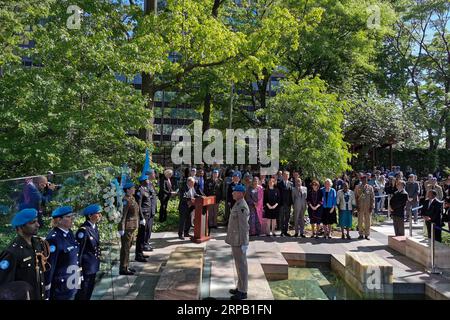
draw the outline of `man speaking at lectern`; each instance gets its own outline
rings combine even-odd
[[[232,208],[229,219],[226,241],[227,244],[231,245],[237,273],[238,277],[237,289],[231,289],[230,293],[234,295],[230,298],[233,300],[241,300],[247,298],[248,280],[248,268],[246,254],[249,242],[249,208],[244,199],[245,187],[239,183],[233,189],[232,195],[234,200],[236,201],[234,206]]]

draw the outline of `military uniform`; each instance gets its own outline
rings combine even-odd
[[[246,252],[249,242],[249,208],[245,200],[241,199],[235,203],[231,210],[228,225],[227,235],[225,241],[228,244],[232,247],[232,252],[238,276],[238,282],[237,289],[243,293],[247,293],[248,287],[248,267],[247,263]]]
[[[359,235],[368,237],[370,234],[370,230],[372,214],[375,204],[375,196],[373,187],[368,184],[362,185],[363,184],[356,186],[354,193],[355,193],[355,198],[358,216],[358,223]]]
[[[128,271],[129,257],[129,252],[132,245],[133,240],[135,232],[138,227],[139,222],[140,218],[140,211],[139,206],[133,196],[128,196],[128,195],[124,197],[123,204],[124,205],[123,212],[118,228],[119,231],[125,231],[121,239],[120,262],[120,271]]]
[[[141,186],[137,193],[138,202],[140,207],[141,212],[141,216],[145,219],[145,225],[140,224],[138,229],[138,233],[136,243],[136,259],[142,259],[144,255],[144,250],[151,249],[149,242],[151,235],[154,218],[156,213],[157,201],[157,193],[151,181],[147,186]]]
[[[0,253],[0,286],[17,281],[24,281],[31,285],[33,289],[32,295],[30,298],[34,300],[40,300],[44,299],[44,275],[46,255],[48,254],[48,247],[46,242],[38,237],[32,237],[32,242],[30,246],[21,236],[17,236],[12,242],[4,251]]]
[[[50,255],[48,261],[50,265],[50,269],[45,272],[46,298],[53,300],[72,300],[80,286],[81,280],[81,276],[79,264],[79,247],[72,230],[65,231],[55,226],[49,233],[46,239],[50,246]]]
[[[80,264],[82,268],[82,273],[83,277],[80,290],[78,291],[75,300],[90,300],[94,288],[96,275],[100,267],[100,238],[97,225],[93,225],[90,221],[85,221],[76,233],[76,239],[79,244],[80,251],[79,256]]]

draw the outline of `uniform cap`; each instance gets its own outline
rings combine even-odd
[[[20,211],[14,216],[11,222],[13,228],[14,227],[15,228],[26,224],[36,219],[37,215],[37,210],[32,208],[28,208]]]
[[[98,213],[102,211],[102,207],[98,204],[92,204],[88,206],[83,210],[82,215],[87,216],[92,215]]]
[[[52,212],[52,217],[54,218],[63,216],[69,214],[73,212],[73,208],[70,206],[61,206],[63,207],[59,207]]]
[[[233,188],[233,192],[245,192],[246,190],[245,191],[245,186],[241,184],[239,184],[234,187]]]

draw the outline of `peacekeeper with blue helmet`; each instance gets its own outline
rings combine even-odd
[[[102,217],[101,210],[102,212],[102,207],[98,204],[91,204],[82,211],[82,214],[87,220],[81,225],[76,234],[76,239],[79,245],[79,260],[82,271],[82,279],[81,286],[76,295],[74,300],[90,300],[95,284],[96,275],[100,267],[100,237],[98,228],[98,224]]]
[[[45,281],[46,299],[55,300],[73,300],[77,291],[80,287],[81,277],[78,259],[79,246],[71,229],[72,227],[75,214],[71,206],[63,206],[56,209],[52,212],[52,222],[53,228],[48,234],[46,240],[49,242],[50,254],[48,261],[50,265],[50,269],[45,272]]]
[[[11,222],[12,227],[16,230],[17,236],[5,250],[0,253],[0,287],[5,288],[9,286],[14,286],[14,283],[26,283],[30,285],[29,295],[29,299],[36,300],[40,300],[44,299],[44,273],[49,250],[48,243],[44,240],[36,236],[40,226],[38,222],[38,213],[36,209],[28,208],[20,211],[14,216]]]

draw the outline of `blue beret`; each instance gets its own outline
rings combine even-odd
[[[146,175],[142,175],[144,176],[139,177],[139,182],[142,182],[149,179],[150,178]]]
[[[73,208],[70,206],[61,206],[63,207],[59,207],[52,212],[52,217],[54,218],[63,216],[69,214],[73,212]]]
[[[27,208],[29,209],[24,209],[18,212],[13,218],[11,222],[13,228],[14,227],[15,228],[26,224],[34,220],[37,216],[37,210],[32,208]]]
[[[132,182],[127,182],[123,187],[123,189],[129,189],[133,187],[134,187],[134,183]]]
[[[240,171],[235,171],[237,172],[233,172],[233,177],[236,176],[240,178],[241,178],[241,174]]]
[[[219,173],[219,170],[215,169],[214,168],[213,173]]]
[[[239,192],[245,192],[246,190],[244,185],[240,184],[236,185],[233,189],[233,193],[234,191]]]
[[[91,204],[84,209],[82,213],[85,217],[86,216],[98,213],[102,211],[102,207],[98,204]]]

